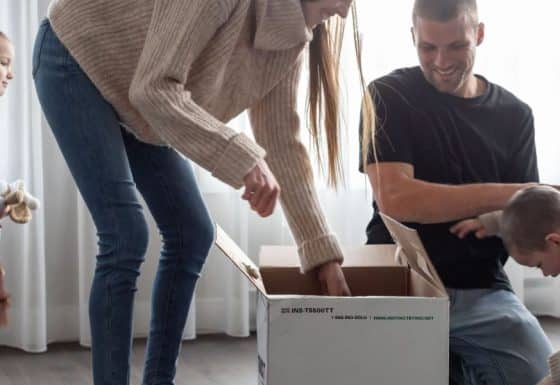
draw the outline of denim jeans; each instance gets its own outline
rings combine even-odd
[[[454,385],[535,385],[548,374],[548,358],[552,353],[551,345],[535,317],[531,314],[512,292],[504,290],[483,289],[467,290],[448,289],[451,304],[450,315],[450,350],[452,362],[450,383]]]
[[[162,238],[162,248],[152,294],[152,312],[143,379],[143,385],[172,385],[183,331],[196,282],[214,238],[214,227],[196,182],[190,163],[169,147],[151,145],[142,142],[121,128],[116,111],[104,98],[53,32],[48,21],[44,20],[38,32],[33,53],[33,73],[37,93],[45,115],[72,175],[94,221],[98,237],[98,252],[89,302],[89,312],[91,325],[93,378],[95,385],[125,385],[129,383],[129,369],[131,352],[133,304],[139,268],[144,260],[148,241],[148,229],[136,190],[141,193],[156,222]]]

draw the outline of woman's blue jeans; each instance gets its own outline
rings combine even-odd
[[[144,385],[172,385],[183,331],[196,282],[213,241],[214,227],[198,187],[190,163],[171,148],[151,145],[141,142],[120,127],[119,118],[114,109],[102,96],[51,29],[46,19],[41,25],[36,39],[33,56],[33,73],[37,93],[45,115],[80,192],[93,218],[97,231],[99,248],[89,302],[92,342],[92,365],[95,385],[129,385],[129,367],[131,354],[133,305],[140,266],[144,260],[148,241],[148,229],[136,190],[141,193],[156,222],[162,238],[162,249],[152,294],[152,310],[143,381]]]

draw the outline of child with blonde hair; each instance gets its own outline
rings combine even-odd
[[[0,31],[0,96],[4,96],[9,83],[13,78],[12,63],[14,55],[14,47],[6,35]],[[7,323],[7,301],[9,296],[5,289],[4,280],[5,272],[2,266],[0,264],[0,327]],[[0,200],[0,219],[7,215],[9,210],[1,197]]]

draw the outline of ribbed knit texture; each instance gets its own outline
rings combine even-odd
[[[496,211],[480,215],[478,218],[480,220],[486,231],[487,236],[496,236],[500,235],[500,225],[501,221],[502,211]]]
[[[337,256],[341,261],[342,253],[335,237],[328,232],[328,227],[323,215],[317,215],[321,210],[312,181],[313,177],[309,159],[306,149],[299,140],[299,131],[300,125],[299,118],[296,108],[300,69],[298,64],[286,78],[265,97],[250,109],[250,117],[256,140],[266,148],[268,153],[266,160],[271,170],[280,182],[281,186],[291,186],[283,189],[281,194],[284,211],[299,248],[299,254],[301,258],[302,269],[306,271],[324,262],[325,256]]]
[[[306,26],[299,0],[55,0],[50,6],[48,16],[54,31],[101,93],[113,106],[128,129],[144,142],[169,145],[209,171],[216,177],[235,188],[243,187],[243,178],[259,159],[265,156],[282,189],[281,202],[299,248],[303,272],[326,262],[343,258],[335,237],[329,231],[316,196],[309,158],[299,138],[299,118],[296,111],[296,98],[302,52],[313,35]],[[249,107],[253,129],[258,144],[224,124]]]

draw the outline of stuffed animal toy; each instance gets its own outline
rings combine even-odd
[[[24,224],[30,221],[32,217],[32,210],[36,210],[39,206],[39,201],[25,190],[23,182],[19,180],[9,184],[4,181],[0,181],[0,210],[4,210],[7,206],[10,218],[15,222],[20,224]]]
[[[24,224],[30,221],[32,217],[32,210],[36,210],[39,206],[39,201],[25,190],[23,182],[19,180],[9,184],[4,181],[0,181],[0,213],[7,212],[11,219],[15,222],[20,224]],[[8,301],[10,295],[6,292],[4,283],[5,272],[2,266],[0,264],[0,306],[7,307],[4,303]],[[0,312],[0,326],[2,326],[4,317],[3,312]]]

